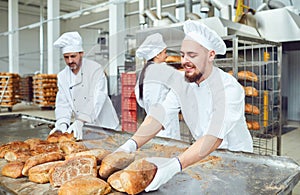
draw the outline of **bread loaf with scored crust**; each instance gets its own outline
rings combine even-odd
[[[62,163],[50,169],[49,174],[49,180],[51,185],[56,187],[60,186],[69,181],[78,177],[83,176],[90,176],[97,177],[97,168],[96,157],[91,155],[86,155],[88,156],[81,156],[70,158]]]

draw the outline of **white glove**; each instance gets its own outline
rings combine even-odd
[[[130,139],[128,140],[115,151],[116,152],[118,152],[122,151],[127,153],[131,153],[136,151],[137,149],[137,143],[132,139]]]
[[[67,130],[67,124],[65,123],[61,123],[61,124],[51,130],[49,134],[50,135],[57,131],[62,131],[60,132],[65,133]]]
[[[156,190],[162,185],[166,183],[177,173],[181,171],[181,164],[178,158],[177,157],[173,158],[153,157],[149,157],[151,158],[146,158],[146,160],[156,165],[157,167],[158,168],[155,176],[151,183],[149,184],[145,190],[147,192]]]
[[[77,139],[75,140],[82,140],[83,135],[83,131],[82,130],[84,124],[83,122],[79,120],[75,120],[71,126],[67,129],[67,133],[71,134],[73,130],[74,137]]]

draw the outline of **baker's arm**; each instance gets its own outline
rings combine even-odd
[[[160,186],[168,182],[174,175],[182,170],[182,169],[187,167],[204,158],[212,152],[221,144],[222,141],[223,140],[210,135],[205,135],[199,139],[183,153],[179,157],[171,158],[153,157],[147,158],[147,161],[154,163],[158,167],[155,177],[149,185],[145,190],[146,192],[151,191],[157,190]]]
[[[142,123],[134,135],[127,141],[116,150],[116,152],[119,151],[124,151],[128,153],[134,152],[154,137],[162,128],[162,126],[157,120],[150,116],[147,116]]]
[[[194,143],[183,153],[178,156],[180,162],[183,169],[203,159],[218,148],[222,142],[222,139],[220,139],[214,136],[210,135],[206,135],[200,138]]]

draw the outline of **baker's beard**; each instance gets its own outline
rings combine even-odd
[[[185,74],[185,79],[186,81],[191,83],[199,81],[203,74],[200,71],[194,64],[188,63],[190,64],[183,64],[183,67],[191,67],[195,69],[196,70],[192,73],[194,74],[191,74],[186,71]]]
[[[68,65],[71,70],[75,70],[79,68],[79,65],[75,63],[72,63],[68,64]]]
[[[196,82],[197,81],[201,79],[199,78],[201,78],[203,74],[200,72],[195,72],[195,73],[191,75],[187,75],[185,72],[185,80],[192,83],[192,82]]]

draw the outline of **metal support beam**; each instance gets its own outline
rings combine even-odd
[[[47,17],[49,22],[47,24],[47,34],[48,40],[47,38],[48,52],[48,73],[51,74],[55,74],[59,72],[60,68],[60,53],[59,49],[53,47],[53,44],[55,40],[59,37],[60,31],[60,20],[54,20],[55,17],[56,19],[59,15],[59,1],[55,0],[47,0],[48,13]]]
[[[9,72],[14,73],[19,73],[19,32],[15,29],[18,29],[18,1],[14,0],[9,0],[8,13],[8,28],[9,32],[13,32],[8,35],[9,43]]]

